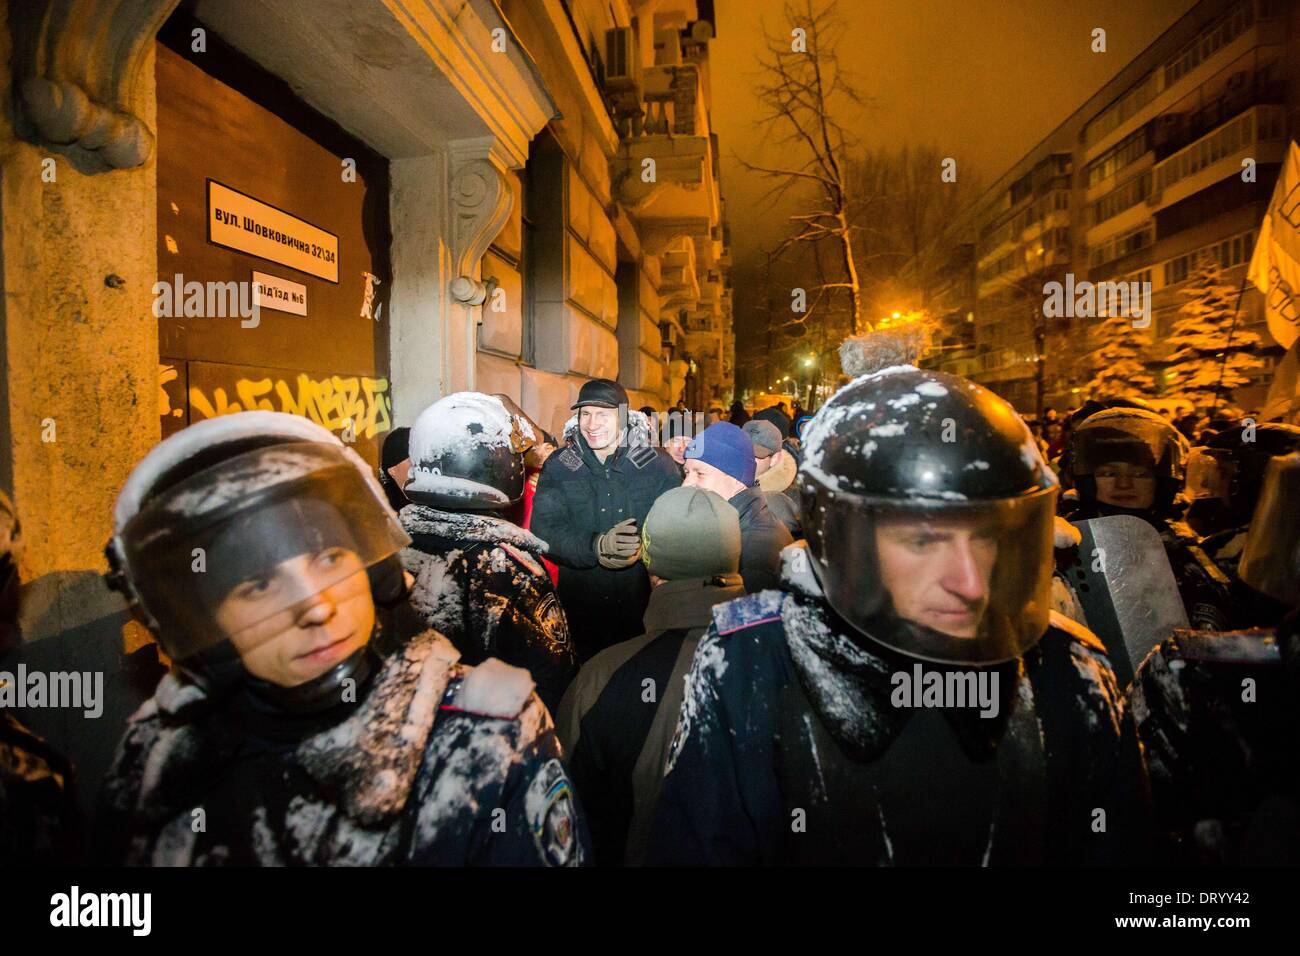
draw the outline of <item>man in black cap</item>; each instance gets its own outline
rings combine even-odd
[[[627,393],[618,383],[604,378],[586,382],[572,408],[578,413],[565,425],[563,450],[551,456],[543,468],[534,498],[531,531],[549,543],[548,556],[560,566],[559,592],[580,662],[615,642],[642,634],[642,617],[649,598],[650,582],[640,558],[639,528],[659,494],[681,484],[681,474],[669,454],[654,446],[651,428],[644,414],[628,408]]]

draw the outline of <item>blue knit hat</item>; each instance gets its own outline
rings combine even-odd
[[[683,456],[688,459],[697,459],[722,471],[748,487],[754,483],[756,467],[753,444],[749,436],[740,428],[728,422],[717,422],[705,429],[690,442]]]

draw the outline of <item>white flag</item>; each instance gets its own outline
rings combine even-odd
[[[1283,348],[1289,348],[1300,335],[1300,147],[1292,140],[1288,153],[1268,207],[1251,260],[1248,273],[1249,281],[1265,295],[1268,330],[1273,337]]]

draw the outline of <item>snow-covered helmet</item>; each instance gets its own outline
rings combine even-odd
[[[798,483],[813,569],[832,609],[863,635],[907,655],[948,663],[993,664],[1019,657],[1040,639],[1048,624],[1052,559],[1052,529],[1058,485],[1024,422],[1006,401],[964,379],[900,365],[855,379],[833,396],[806,427]],[[972,602],[960,627],[947,609],[935,615],[914,613],[892,590],[882,548],[894,549],[893,536],[899,529],[914,529],[925,538],[916,545],[965,559],[978,544],[983,575],[982,605]]]
[[[221,604],[236,587],[259,578],[283,560],[340,546],[354,553],[368,574],[373,601],[382,607],[399,603],[407,594],[398,552],[409,543],[365,461],[326,429],[300,416],[264,411],[248,411],[202,421],[171,436],[152,449],[130,474],[115,503],[113,535],[106,549],[109,586],[124,593],[135,616],[155,635],[163,649],[192,679],[207,687],[227,682],[240,673],[238,654],[217,616]],[[310,595],[289,590],[266,594],[256,611],[262,623],[292,610]],[[323,590],[358,572],[340,566],[339,581],[329,581],[329,571],[316,577]]]
[[[1149,509],[1125,509],[1115,506],[1107,507],[1117,513],[1165,513],[1170,509],[1184,482],[1190,446],[1185,437],[1159,413],[1138,408],[1116,407],[1095,413],[1078,424],[1071,436],[1071,471],[1082,501],[1096,503],[1096,471],[1104,465],[1119,461],[1151,469],[1156,481],[1155,497]]]
[[[411,468],[403,493],[413,502],[454,511],[498,511],[510,508],[523,498],[525,479],[524,453],[537,440],[527,421],[513,415],[495,396],[474,392],[457,392],[440,399],[421,413],[411,430],[409,441]]]

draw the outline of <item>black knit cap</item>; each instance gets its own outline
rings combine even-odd
[[[609,408],[617,408],[628,405],[629,400],[626,390],[617,382],[607,379],[591,379],[581,387],[577,401],[570,409],[576,409],[586,406],[593,406]]]

